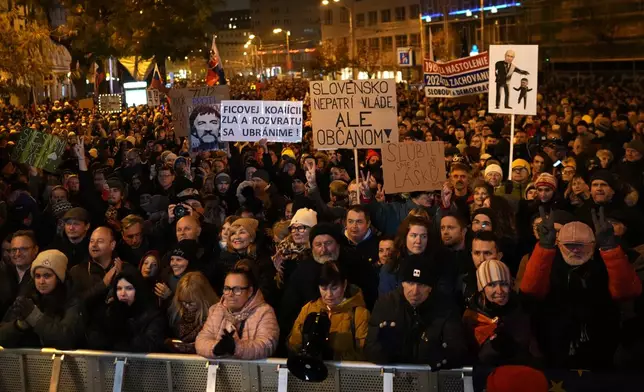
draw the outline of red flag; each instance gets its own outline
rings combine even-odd
[[[151,80],[150,88],[156,89],[162,92],[167,94],[168,91],[162,78],[158,67],[158,64],[156,64],[153,73],[152,82]]]
[[[101,65],[97,62],[95,62],[95,66],[94,87],[94,92],[96,96],[99,94],[99,88],[101,83],[105,80],[106,76],[106,75]]]
[[[223,67],[216,44],[215,37],[213,36],[211,51],[210,55],[210,59],[208,63],[208,70],[206,78],[206,83],[208,86],[221,85],[225,85],[226,83]]]

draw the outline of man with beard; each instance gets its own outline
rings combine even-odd
[[[220,149],[219,143],[220,121],[221,116],[219,110],[212,106],[202,105],[195,108],[190,115],[189,122],[191,126],[191,151],[203,151],[216,150]]]
[[[120,231],[121,227],[120,221],[131,214],[131,210],[125,206],[126,194],[126,189],[123,183],[118,178],[110,178],[107,182],[109,188],[109,192],[107,202],[108,206],[105,215],[106,223],[115,230]]]
[[[68,266],[70,268],[82,262],[87,259],[88,253],[89,236],[87,234],[90,227],[89,214],[84,208],[76,207],[67,211],[63,217],[64,227],[64,232],[61,236],[56,236],[52,243],[47,247],[50,249],[56,249],[64,253],[68,258]]]
[[[469,168],[463,164],[457,163],[452,165],[450,171],[450,181],[454,194],[451,199],[451,200],[461,212],[465,214],[469,211],[469,206],[473,201],[473,196],[470,191],[469,187],[470,177]]]

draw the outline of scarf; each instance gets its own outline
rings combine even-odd
[[[290,235],[279,243],[276,248],[276,254],[272,258],[273,263],[276,270],[275,280],[279,289],[284,286],[284,273],[283,262],[287,260],[297,260],[298,258],[307,248],[305,244],[299,245],[294,243]]]
[[[195,341],[198,334],[201,330],[203,324],[201,320],[197,319],[197,311],[189,311],[184,309],[181,319],[179,320],[178,327],[179,338],[185,343],[191,343]]]

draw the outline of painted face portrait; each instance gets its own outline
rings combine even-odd
[[[219,110],[215,107],[206,105],[202,105],[194,108],[190,115],[191,137],[191,146],[192,150],[216,150],[218,146],[220,127],[221,123]]]

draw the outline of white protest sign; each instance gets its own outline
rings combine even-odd
[[[385,80],[373,79],[369,80],[323,81],[311,81],[310,86],[310,91],[314,147],[318,149],[357,148],[379,148],[390,142],[398,142],[397,105],[396,84],[394,80],[389,79]]]
[[[261,139],[266,139],[271,142],[302,142],[302,101],[240,101],[226,100],[221,102],[221,141],[257,141]]]
[[[120,113],[122,110],[122,96],[119,94],[102,94],[98,96],[99,106],[99,111],[102,113]]]
[[[489,52],[489,90],[488,105],[490,113],[529,115],[537,115],[538,59],[538,45],[490,45]]]
[[[160,104],[159,90],[155,89],[148,89],[147,92],[147,102],[148,106],[153,107],[159,106]]]

